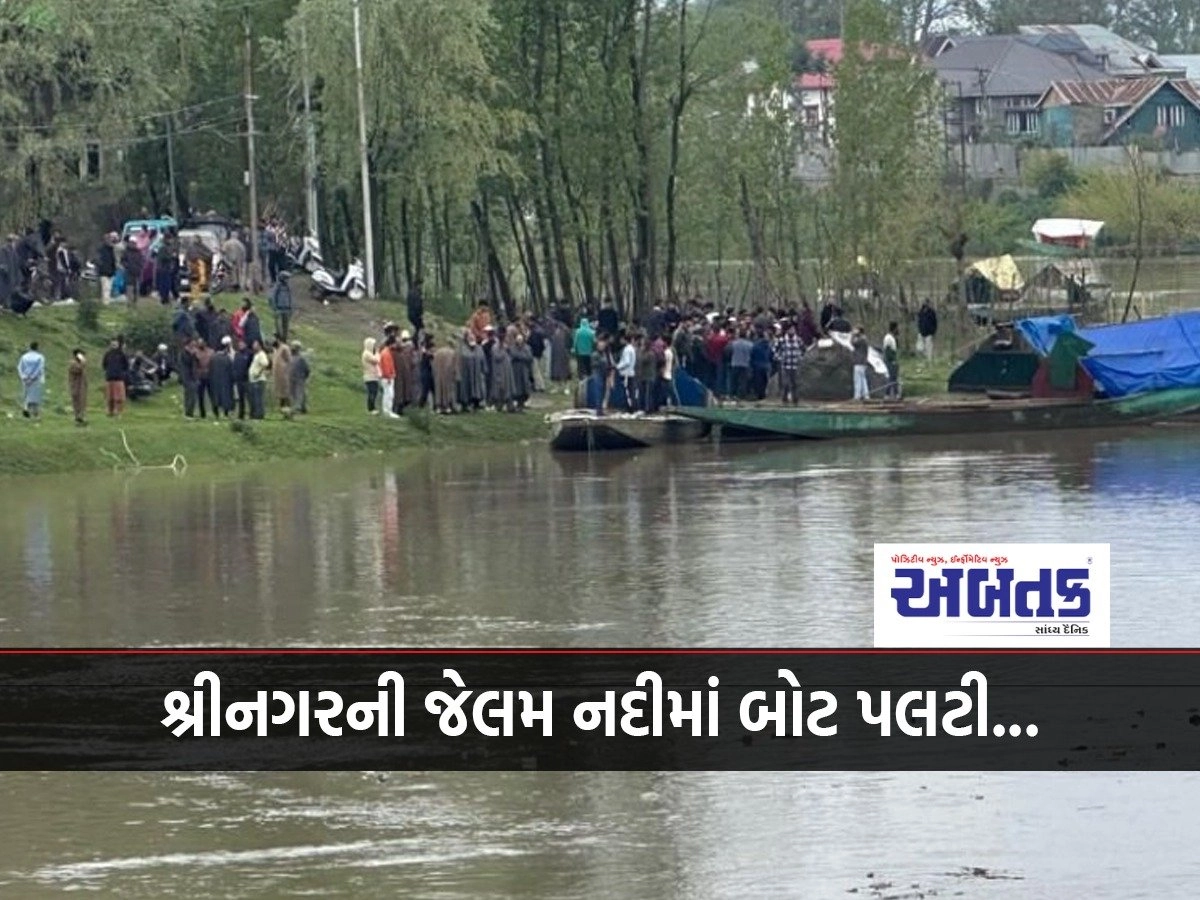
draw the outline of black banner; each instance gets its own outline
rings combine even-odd
[[[0,770],[759,770],[1200,770],[1200,651],[398,651],[0,651]]]

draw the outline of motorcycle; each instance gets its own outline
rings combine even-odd
[[[314,299],[320,300],[327,305],[330,297],[345,297],[353,301],[362,300],[366,295],[363,264],[356,258],[344,273],[332,273],[319,263],[311,272],[311,283],[310,290]]]

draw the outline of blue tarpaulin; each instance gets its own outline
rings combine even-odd
[[[1017,322],[1016,327],[1037,353],[1045,357],[1050,353],[1059,334],[1071,331],[1094,345],[1081,363],[1102,390],[1110,397],[1120,397],[1150,391],[1182,387],[1200,387],[1200,310],[1124,324],[1114,324],[1079,328],[1070,316],[1051,316],[1026,319]]]

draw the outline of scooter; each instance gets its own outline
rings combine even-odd
[[[311,271],[311,293],[314,298],[323,301],[327,306],[330,297],[346,297],[353,301],[362,300],[366,295],[363,264],[356,258],[344,273],[331,273],[320,264]]]
[[[315,236],[310,235],[300,239],[293,239],[290,243],[287,255],[293,268],[303,270],[311,274],[324,266],[318,240]]]

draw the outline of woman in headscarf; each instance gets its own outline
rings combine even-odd
[[[87,398],[87,382],[86,359],[81,349],[77,348],[72,351],[72,356],[68,368],[68,384],[72,407],[76,424],[82,426],[86,424],[85,418]]]
[[[288,344],[284,341],[276,339],[272,363],[272,370],[275,394],[284,418],[292,419],[291,398],[291,368],[292,356]]]
[[[454,347],[453,338],[449,338],[445,345],[436,349],[433,359],[434,395],[434,407],[437,412],[444,414],[453,413],[457,396],[458,374],[458,355]]]
[[[527,344],[524,334],[519,331],[515,334],[513,343],[509,350],[513,375],[513,396],[518,411],[523,411],[534,387],[534,361],[531,349]]]
[[[459,370],[458,393],[458,402],[463,411],[479,409],[487,396],[486,373],[482,351],[477,345],[474,333],[469,329],[465,329],[460,342],[458,354]]]
[[[376,339],[372,337],[364,338],[361,360],[363,380],[366,392],[366,398],[368,413],[372,416],[378,414],[377,405],[380,383],[379,355],[375,353]]]

